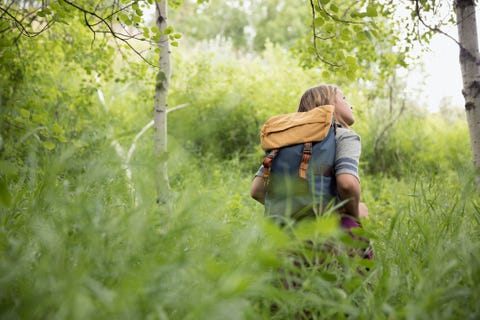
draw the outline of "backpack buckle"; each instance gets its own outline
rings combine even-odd
[[[272,149],[264,159],[262,164],[263,164],[264,167],[263,174],[264,185],[267,186],[269,181],[269,177],[272,163],[274,159],[278,153],[279,149]]]
[[[304,143],[304,146],[302,160],[300,164],[299,171],[299,177],[306,180],[307,176],[307,173],[306,173],[312,153],[312,142],[306,142],[308,143]]]

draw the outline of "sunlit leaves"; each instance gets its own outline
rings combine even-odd
[[[389,9],[388,3],[363,0],[354,4],[346,5],[338,2],[322,1],[312,1],[312,7],[314,11],[313,17],[314,39],[308,36],[296,50],[306,67],[312,67],[316,65],[335,73],[337,77],[353,81],[357,79],[370,79],[375,78],[379,79],[393,72],[399,64],[403,65],[406,49],[396,46],[398,42],[393,36],[395,32],[395,24],[386,16]],[[387,53],[397,56],[397,61],[386,60],[383,56]],[[379,65],[383,66],[380,72],[376,71]]]
[[[339,10],[338,6],[333,3],[329,6],[329,9],[334,13],[338,13],[339,11]]]
[[[320,27],[325,24],[325,19],[322,17],[318,17],[314,19],[314,26],[316,27]]]
[[[367,6],[367,10],[366,13],[368,17],[374,17],[378,16],[377,10],[375,5],[371,3]]]
[[[84,28],[90,32],[92,41],[99,41],[106,40],[111,43],[105,47],[114,46],[113,42],[118,42],[121,47],[134,52],[147,64],[154,65],[154,61],[148,51],[144,50],[145,45],[156,45],[161,35],[153,29],[148,30],[152,23],[150,14],[154,0],[134,0],[114,1],[102,0],[97,3],[89,1],[75,1],[65,0],[43,3],[41,9],[30,3],[20,6],[14,3],[4,10],[8,13],[2,23],[6,22],[8,26],[2,28],[3,32],[10,29],[15,30],[21,35],[31,37],[37,36],[57,24],[61,23],[70,28],[74,21],[81,21]],[[174,1],[172,5],[179,5],[182,1]],[[175,41],[174,45],[178,45],[178,37]],[[89,73],[92,69],[86,68]]]

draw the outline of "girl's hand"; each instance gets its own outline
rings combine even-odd
[[[367,206],[362,202],[360,202],[359,205],[359,218],[368,218],[369,214]]]

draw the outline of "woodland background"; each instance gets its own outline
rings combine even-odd
[[[189,105],[168,114],[168,171],[172,192],[170,209],[157,205],[153,172],[155,165],[153,129],[135,138],[151,120],[157,69],[140,58],[123,43],[105,35],[94,37],[77,11],[66,12],[66,18],[35,37],[26,37],[10,31],[0,33],[0,318],[7,319],[291,319],[310,313],[317,319],[476,319],[480,318],[480,204],[474,183],[468,132],[463,110],[444,102],[437,113],[427,111],[414,94],[405,95],[405,81],[395,70],[415,65],[414,56],[399,63],[393,53],[378,55],[364,50],[377,65],[366,70],[361,64],[343,72],[328,64],[318,65],[301,50],[308,39],[310,14],[308,4],[288,5],[281,1],[251,1],[259,7],[249,12],[229,1],[212,1],[202,4],[187,1],[170,9],[170,23],[182,37],[172,49],[172,75],[169,96],[169,106]],[[249,186],[264,154],[259,146],[259,128],[270,116],[295,110],[303,90],[324,82],[339,84],[354,107],[357,122],[353,128],[362,138],[361,179],[363,200],[370,207],[370,217],[362,223],[377,255],[373,263],[339,256],[341,268],[300,268],[301,290],[286,290],[277,285],[278,269],[290,269],[289,256],[280,252],[300,250],[302,240],[340,237],[330,216],[319,218],[316,223],[284,231],[263,218],[263,208],[249,197]],[[156,52],[145,43],[138,43],[139,53],[154,62]],[[153,25],[151,12],[145,9],[146,23]],[[332,45],[323,51],[333,55],[338,50]],[[127,153],[134,142],[136,148],[127,162]],[[365,266],[371,270],[360,276],[357,269]],[[378,48],[387,43],[373,43]]]

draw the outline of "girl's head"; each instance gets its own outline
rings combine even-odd
[[[297,112],[305,112],[324,105],[333,105],[335,108],[335,120],[347,128],[355,122],[352,110],[352,106],[348,104],[342,91],[337,87],[333,85],[323,84],[310,88],[302,95]]]
[[[337,92],[339,90],[336,86],[332,85],[319,85],[309,89],[305,91],[301,98],[299,106],[297,112],[305,112],[313,109],[320,106],[327,105],[334,105]]]

